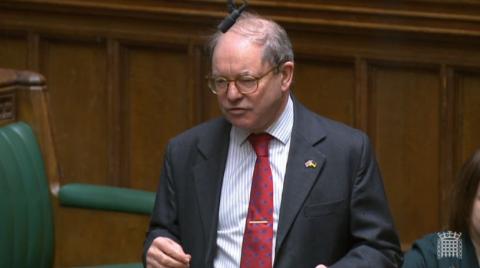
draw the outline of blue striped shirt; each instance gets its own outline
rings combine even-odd
[[[214,260],[214,268],[238,268],[240,265],[241,251],[248,207],[253,173],[256,156],[254,151],[247,139],[250,133],[242,129],[233,126],[230,135],[230,143],[225,171],[223,181],[220,204],[217,234],[217,254]],[[274,213],[273,217],[274,221],[273,228],[274,236],[272,250],[272,258],[274,258],[274,252],[283,186],[283,184],[290,144],[290,140],[293,124],[293,102],[289,96],[287,104],[281,115],[266,131],[275,138],[270,141],[269,152],[269,158],[273,177],[274,199]]]

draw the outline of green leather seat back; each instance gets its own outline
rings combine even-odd
[[[54,229],[48,183],[39,146],[31,128],[26,123],[18,122],[0,128],[0,267],[52,267],[53,257]]]

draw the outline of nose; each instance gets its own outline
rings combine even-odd
[[[243,95],[238,89],[234,81],[229,81],[228,85],[227,86],[227,93],[226,91],[227,99],[230,101],[235,101],[243,97]]]

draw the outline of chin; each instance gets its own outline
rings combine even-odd
[[[251,124],[235,124],[233,123],[231,124],[237,127],[248,131],[254,133],[259,133],[264,132],[265,129],[260,127],[255,126]]]
[[[228,121],[233,125],[238,128],[239,128],[251,131],[251,130],[255,128],[253,124],[247,120],[241,119],[231,118],[227,118]]]
[[[251,125],[239,122],[232,122],[231,120],[232,125],[236,126],[235,127],[247,130],[251,130],[252,129]]]

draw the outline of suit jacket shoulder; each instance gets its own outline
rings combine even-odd
[[[352,142],[356,143],[366,137],[365,133],[358,129],[352,127],[340,122],[332,120],[323,116],[317,114],[311,111],[296,101],[294,116],[295,116],[294,130],[302,131],[305,137],[323,137],[327,136],[330,138],[338,139],[340,141],[349,143]]]
[[[218,117],[205,122],[204,122],[189,129],[179,134],[171,139],[170,142],[174,144],[179,143],[189,143],[201,141],[213,141],[219,135],[224,135],[229,133],[231,125],[224,117]]]
[[[310,144],[316,147],[325,154],[334,155],[338,157],[349,157],[353,166],[358,166],[352,163],[366,157],[375,155],[371,149],[370,141],[367,135],[362,131],[337,121],[332,120],[317,114],[309,110],[299,103],[296,102],[294,114],[294,126],[292,134],[292,140],[297,141],[300,139],[305,140]]]
[[[206,157],[216,152],[221,147],[228,147],[228,144],[231,125],[227,120],[222,117],[219,117],[200,124],[192,128],[187,130],[171,139],[167,146],[167,154],[174,155],[180,154],[185,156],[192,155],[193,150],[199,150],[194,152],[196,154],[199,152]]]

